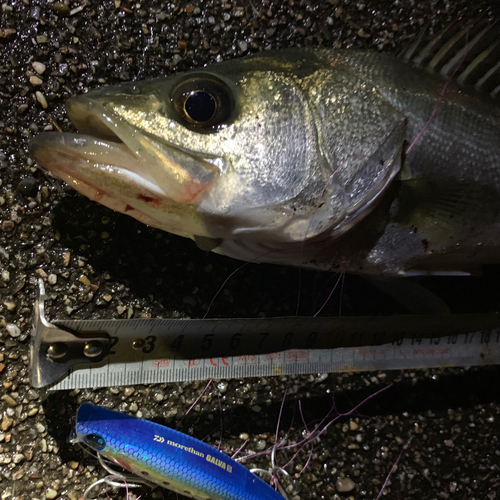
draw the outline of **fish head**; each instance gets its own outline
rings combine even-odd
[[[209,248],[245,260],[254,260],[268,250],[279,260],[284,254],[296,252],[304,241],[343,233],[370,210],[371,206],[399,170],[404,133],[404,119],[360,79],[353,69],[341,64],[335,69],[329,61],[313,52],[285,51],[278,56],[267,55],[216,64],[202,69],[155,80],[105,87],[71,99],[67,103],[67,113],[80,134],[41,134],[32,141],[31,149],[37,162],[90,198],[152,226],[200,241],[208,241]]]

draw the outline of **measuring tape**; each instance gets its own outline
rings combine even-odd
[[[318,318],[300,317],[178,320],[162,319],[82,320],[47,321],[44,312],[45,291],[40,280],[38,298],[35,304],[30,358],[31,382],[34,387],[50,386],[53,390],[185,381],[215,378],[231,378],[335,372],[500,364],[500,314],[406,315],[395,316]]]

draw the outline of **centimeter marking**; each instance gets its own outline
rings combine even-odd
[[[76,320],[54,321],[54,326],[86,334],[104,332],[112,338],[114,349],[120,355],[136,350],[146,354],[174,355],[179,354],[186,358],[201,358],[247,354],[262,354],[293,349],[327,349],[377,345],[393,343],[410,337],[413,343],[425,338],[437,345],[443,337],[464,334],[471,338],[475,335],[499,338],[500,332],[500,315],[467,314],[463,315],[427,315],[368,317],[312,318],[302,317],[207,319],[179,320],[157,319],[103,320]]]
[[[343,347],[335,349],[294,349],[263,354],[248,354],[187,359],[173,356],[167,358],[154,356],[154,352],[141,354],[139,359],[124,361],[110,355],[101,366],[83,365],[72,368],[68,375],[51,387],[51,390],[187,381],[215,378],[235,378],[343,372],[466,366],[500,364],[500,330],[489,330],[435,337],[428,336],[407,338],[400,337],[389,343],[373,346]],[[139,321],[127,332],[120,330],[120,342],[137,341],[139,333],[146,339],[152,331],[146,321],[143,325]],[[214,331],[212,326],[204,321],[201,325],[202,333]],[[102,326],[103,321],[97,321],[95,326]],[[56,324],[64,326],[64,321]]]

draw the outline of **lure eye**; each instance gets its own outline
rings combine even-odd
[[[171,94],[171,100],[179,121],[184,125],[189,128],[196,131],[208,133],[217,131],[221,125],[228,122],[234,106],[232,93],[229,88],[223,81],[212,75],[191,75],[179,83],[174,88]]]
[[[97,451],[101,451],[106,447],[106,443],[103,437],[97,434],[87,434],[89,435],[85,435],[83,439],[84,443],[88,445],[92,448]]]

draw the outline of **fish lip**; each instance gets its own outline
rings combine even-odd
[[[113,128],[117,129],[120,121],[112,117],[98,101],[84,94],[70,98],[66,103],[66,112],[71,121],[80,134],[87,135],[99,139],[120,143],[125,143],[118,133],[114,132]]]
[[[75,177],[73,171],[59,160],[49,161],[50,155],[42,150],[55,144],[66,153],[69,158],[74,154],[85,159],[89,166],[103,164],[128,172],[137,179],[145,178],[146,191],[153,189],[159,196],[155,198],[183,204],[197,204],[225,168],[225,160],[221,157],[212,157],[192,151],[169,142],[162,137],[137,128],[119,115],[108,104],[113,102],[113,95],[111,86],[107,91],[100,90],[70,98],[66,104],[67,114],[80,134],[59,134],[59,139],[55,139],[56,133],[42,133],[31,142],[30,149],[35,159],[58,177],[72,181],[73,185],[84,183],[96,193],[103,192],[112,197],[117,196],[110,189],[106,190],[94,184],[89,176]],[[82,142],[78,144],[77,135],[82,136]],[[85,158],[86,151],[92,152]],[[126,161],[120,163],[125,155]],[[147,192],[144,197],[151,198]],[[101,154],[105,150],[104,159]],[[66,142],[64,136],[69,137]]]
[[[68,115],[78,130],[111,138],[113,142],[121,141],[140,164],[138,174],[145,173],[157,183],[159,189],[165,192],[166,197],[175,202],[184,203],[197,203],[196,199],[210,187],[226,168],[224,158],[217,156],[210,157],[171,143],[162,136],[137,127],[129,122],[113,109],[113,106],[120,106],[137,111],[137,102],[131,101],[131,106],[127,106],[127,99],[136,97],[126,92],[116,92],[110,95],[105,89],[90,95],[77,96],[67,102]],[[140,103],[146,107],[151,106],[151,102]],[[117,105],[114,100],[113,95],[118,96]],[[157,103],[153,101],[153,106]]]

